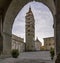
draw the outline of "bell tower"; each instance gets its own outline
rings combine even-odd
[[[29,7],[29,11],[26,13],[25,20],[26,18],[25,23],[26,23],[25,28],[25,32],[26,36],[25,34],[26,38],[26,51],[34,51],[35,47],[35,41],[34,43],[35,35],[35,22],[34,17],[32,12],[31,7]]]

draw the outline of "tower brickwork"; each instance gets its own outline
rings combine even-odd
[[[27,12],[25,17],[26,21],[25,20],[26,24],[25,27],[27,28],[25,29],[26,31],[25,30],[26,34],[25,37],[26,35],[26,51],[34,51],[35,47],[34,39],[35,37],[35,22],[33,14],[31,10],[31,7],[30,7],[28,12]]]

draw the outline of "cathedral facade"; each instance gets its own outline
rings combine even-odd
[[[35,47],[35,41],[34,43],[35,37],[35,22],[34,17],[30,6],[28,13],[27,11],[25,18],[26,19],[25,22],[26,23],[25,28],[25,32],[26,36],[25,34],[26,40],[26,51],[34,51]]]

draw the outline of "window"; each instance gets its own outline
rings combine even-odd
[[[30,36],[30,33],[28,33],[28,36]]]
[[[27,19],[30,20],[30,18]]]
[[[30,25],[27,26],[30,27]]]
[[[27,31],[30,32],[30,30]]]
[[[49,47],[51,45],[49,42]]]
[[[55,45],[55,43],[52,44]]]

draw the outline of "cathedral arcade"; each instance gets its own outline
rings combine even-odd
[[[12,32],[12,28],[14,21],[15,18],[19,12],[24,6],[25,5],[33,0],[8,0],[10,1],[7,0],[3,1],[5,0],[0,0],[0,4],[1,2],[0,7],[0,51],[2,51],[4,55],[5,54],[10,54],[11,48],[11,40]],[[56,54],[60,53],[60,0],[36,0],[34,1],[41,2],[47,6],[51,11],[54,18],[54,32],[55,38],[54,36],[55,42]],[[1,47],[1,45],[2,45],[2,46]]]

